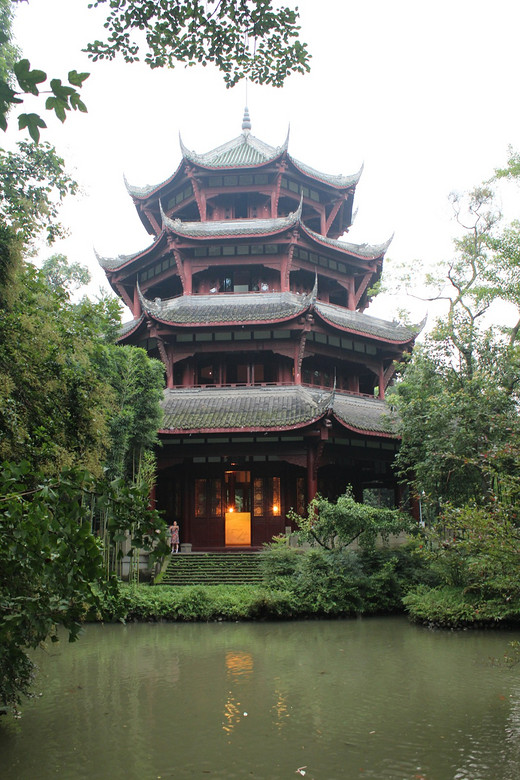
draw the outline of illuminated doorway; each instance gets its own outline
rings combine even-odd
[[[250,471],[225,471],[225,494],[226,500],[225,523],[225,546],[251,546],[251,514],[250,510],[251,476]]]

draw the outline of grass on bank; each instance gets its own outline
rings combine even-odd
[[[314,549],[305,551],[286,547],[276,547],[262,553],[263,582],[259,584],[240,585],[140,586],[120,586],[118,593],[105,602],[103,613],[96,617],[103,620],[148,621],[156,620],[191,621],[279,619],[327,616],[345,616],[394,613],[403,611],[402,599],[412,585],[417,584],[420,565],[406,548],[354,552],[349,550],[329,551]]]

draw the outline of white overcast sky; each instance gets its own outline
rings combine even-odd
[[[283,89],[248,85],[248,98],[253,134],[276,147],[283,142],[290,123],[290,154],[327,173],[351,173],[366,164],[356,197],[358,215],[348,240],[377,243],[395,234],[385,265],[390,274],[393,262],[412,263],[419,275],[421,267],[449,257],[455,228],[447,198],[449,192],[467,189],[489,177],[506,158],[508,144],[520,149],[519,55],[520,3],[516,0],[437,0],[433,3],[407,0],[300,0],[302,39],[308,42],[313,57],[311,74],[291,77]],[[82,92],[89,114],[72,114],[62,126],[50,116],[44,138],[56,146],[81,186],[82,195],[64,209],[63,218],[72,235],[54,248],[90,268],[97,286],[104,283],[92,247],[105,257],[134,252],[150,244],[125,188],[122,174],[134,185],[155,184],[171,175],[180,161],[179,131],[187,147],[197,152],[207,151],[239,134],[246,97],[244,84],[228,90],[214,68],[180,66],[173,71],[152,71],[142,64],[91,63],[80,50],[88,41],[101,36],[102,14],[87,9],[88,0],[32,0],[19,6],[15,28],[17,43],[31,63],[54,77],[65,77],[69,69],[92,72]],[[371,305],[369,313],[390,318],[396,313],[394,300],[385,297]],[[13,120],[6,144],[16,137]],[[511,214],[520,201],[515,189]],[[42,249],[42,258],[52,253]]]

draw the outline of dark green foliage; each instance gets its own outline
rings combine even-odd
[[[310,70],[307,46],[298,40],[298,10],[275,5],[272,0],[163,0],[109,0],[107,17],[104,26],[108,32],[107,40],[90,42],[85,49],[94,61],[113,58],[120,53],[127,63],[137,61],[143,36],[148,48],[144,60],[151,68],[174,67],[178,62],[189,66],[214,64],[224,76],[227,86],[232,86],[245,77],[258,84],[271,84],[280,88],[291,73],[304,73]],[[59,78],[48,79],[46,72],[32,67],[28,59],[18,60],[18,53],[11,42],[12,11],[9,0],[0,0],[0,128],[6,131],[8,114],[15,107],[23,104],[26,95],[40,96],[47,93],[44,107],[64,123],[69,111],[87,112],[79,90],[90,74],[69,70],[66,84]],[[22,113],[18,115],[19,130],[27,129],[33,141],[38,142],[46,123],[39,113]],[[104,6],[108,0],[94,0],[88,7]]]
[[[286,545],[274,542],[272,545],[267,545],[261,557],[261,568],[264,578],[272,587],[281,588],[289,587],[298,570],[300,564],[300,560],[303,554],[303,550],[292,548]]]
[[[357,541],[361,547],[373,548],[378,537],[386,543],[391,535],[398,535],[403,532],[412,532],[414,528],[413,520],[408,514],[394,510],[356,502],[350,489],[333,503],[317,495],[309,504],[306,517],[301,517],[291,509],[287,518],[298,526],[300,539],[330,550],[345,548]]]
[[[4,224],[22,232],[24,241],[29,244],[40,232],[45,231],[49,243],[65,235],[64,229],[57,221],[60,204],[67,195],[74,194],[77,190],[77,183],[66,173],[63,160],[49,144],[37,144],[19,141],[16,152],[0,150],[0,216]]]
[[[7,309],[12,303],[13,298],[16,293],[16,277],[21,264],[21,242],[12,229],[0,223],[0,309]]]
[[[357,554],[351,551],[327,551],[319,549],[308,550],[303,558],[295,579],[293,587],[301,610],[309,614],[334,614],[345,615],[363,613],[367,605],[364,598],[365,582],[365,575]]]
[[[164,523],[149,506],[148,493],[135,484],[96,480],[86,471],[68,470],[52,477],[33,471],[27,462],[16,465],[6,463],[0,471],[0,693],[0,702],[12,707],[29,691],[33,671],[25,650],[37,646],[48,638],[57,641],[57,627],[64,626],[72,642],[78,637],[80,626],[89,612],[102,617],[119,617],[124,610],[119,602],[117,581],[107,573],[102,539],[92,533],[93,518],[101,511],[108,511],[110,535],[115,540],[131,526],[135,546],[148,548],[155,547],[155,555],[164,555],[168,548],[164,535]]]
[[[288,548],[283,551],[277,547],[261,552],[264,584],[232,585],[153,586],[123,587],[115,599],[111,596],[105,600],[103,613],[106,619],[183,621],[188,620],[291,619],[330,616],[343,617],[402,611],[402,597],[421,577],[415,564],[413,551],[405,547],[394,550],[379,550],[370,555],[361,552],[347,551],[304,550]]]
[[[444,585],[434,588],[423,586],[412,591],[403,598],[403,602],[412,620],[441,628],[459,628],[488,626],[497,627],[503,625],[517,628],[520,624],[520,600],[516,598],[505,601],[501,599],[493,599],[483,600],[473,593],[467,593],[463,589],[453,586]]]
[[[95,359],[98,372],[109,381],[114,393],[114,402],[109,424],[109,433],[111,444],[106,463],[110,475],[114,477],[124,476],[133,478],[137,472],[143,453],[153,447],[157,441],[157,432],[163,419],[159,403],[161,399],[164,382],[164,367],[160,361],[150,359],[144,349],[128,346],[115,348],[110,344],[97,352]]]
[[[180,621],[241,620],[264,618],[287,618],[297,614],[294,608],[292,594],[258,585],[187,586],[178,588],[163,586],[122,586],[116,597],[104,598],[103,614],[105,618],[147,621],[163,620]]]
[[[10,228],[3,228],[0,237],[4,250],[0,290],[0,457],[6,461],[0,483],[0,699],[11,706],[29,689],[31,670],[25,650],[55,635],[55,627],[62,624],[74,638],[88,609],[99,609],[95,586],[110,580],[123,545],[152,548],[158,556],[167,552],[163,521],[149,507],[150,474],[154,469],[147,454],[157,432],[162,371],[140,350],[121,350],[111,342],[119,322],[119,308],[112,300],[70,302],[65,284],[48,282],[46,275],[20,259],[20,247]],[[124,402],[134,412],[136,421],[131,426],[124,458],[136,458],[131,475],[108,473],[104,467],[119,450],[112,424]],[[136,366],[137,381],[116,382],[106,371],[107,364],[119,365],[126,360]],[[65,283],[69,275],[62,262],[61,270]]]
[[[99,473],[108,445],[108,418],[113,391],[96,367],[94,360],[97,334],[91,331],[92,317],[87,313],[88,303],[76,307],[68,303],[61,293],[52,291],[37,270],[25,263],[8,291],[11,297],[10,307],[0,310],[0,459],[27,460],[37,468],[54,473],[68,466],[78,465]]]
[[[274,5],[272,0],[211,0],[168,0],[158,3],[153,0],[131,0],[125,3],[118,0],[109,4],[110,9],[105,26],[109,34],[106,41],[97,40],[87,46],[86,50],[94,61],[113,58],[120,53],[127,63],[139,60],[140,42],[144,36],[148,47],[144,60],[151,67],[173,67],[179,62],[188,65],[213,63],[221,71],[228,86],[234,86],[240,79],[247,78],[254,82],[281,86],[290,73],[304,73],[309,70],[309,56],[306,45],[296,40],[299,32],[297,9]],[[92,7],[104,6],[108,0],[94,0]]]
[[[31,666],[24,648],[33,648],[50,636],[55,639],[56,625],[62,625],[69,631],[70,641],[76,639],[88,604],[96,603],[97,599],[92,588],[94,582],[105,588],[100,547],[90,530],[90,516],[88,507],[82,499],[83,491],[90,488],[89,476],[75,472],[63,473],[57,481],[49,481],[40,474],[29,473],[29,464],[23,462],[18,466],[7,464],[0,472],[0,493],[1,503],[0,524],[0,701],[5,705],[16,705],[21,694],[27,694],[31,680]]]
[[[446,507],[442,519],[428,531],[421,555],[437,580],[434,588],[419,587],[411,590],[404,602],[413,619],[451,627],[472,622],[504,621],[520,623],[520,579],[518,575],[520,563],[520,533],[516,524],[512,523],[498,504],[492,512],[485,507],[467,506],[462,508]]]

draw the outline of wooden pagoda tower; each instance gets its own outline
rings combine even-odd
[[[361,171],[349,176],[323,174],[290,156],[287,141],[276,149],[254,137],[246,108],[240,136],[205,154],[195,154],[181,143],[182,159],[175,173],[158,185],[141,188],[126,185],[152,243],[133,255],[99,259],[114,290],[131,310],[134,318],[123,326],[120,342],[141,346],[164,363],[166,379],[155,498],[168,522],[179,521],[182,541],[197,550],[255,548],[287,528],[286,512],[292,507],[301,512],[317,491],[333,500],[351,484],[357,499],[362,501],[368,489],[393,498],[397,490],[391,467],[398,442],[384,395],[398,359],[412,346],[416,333],[398,324],[366,315],[371,288],[380,277],[386,245],[353,244],[339,239],[352,223],[354,193]]]

